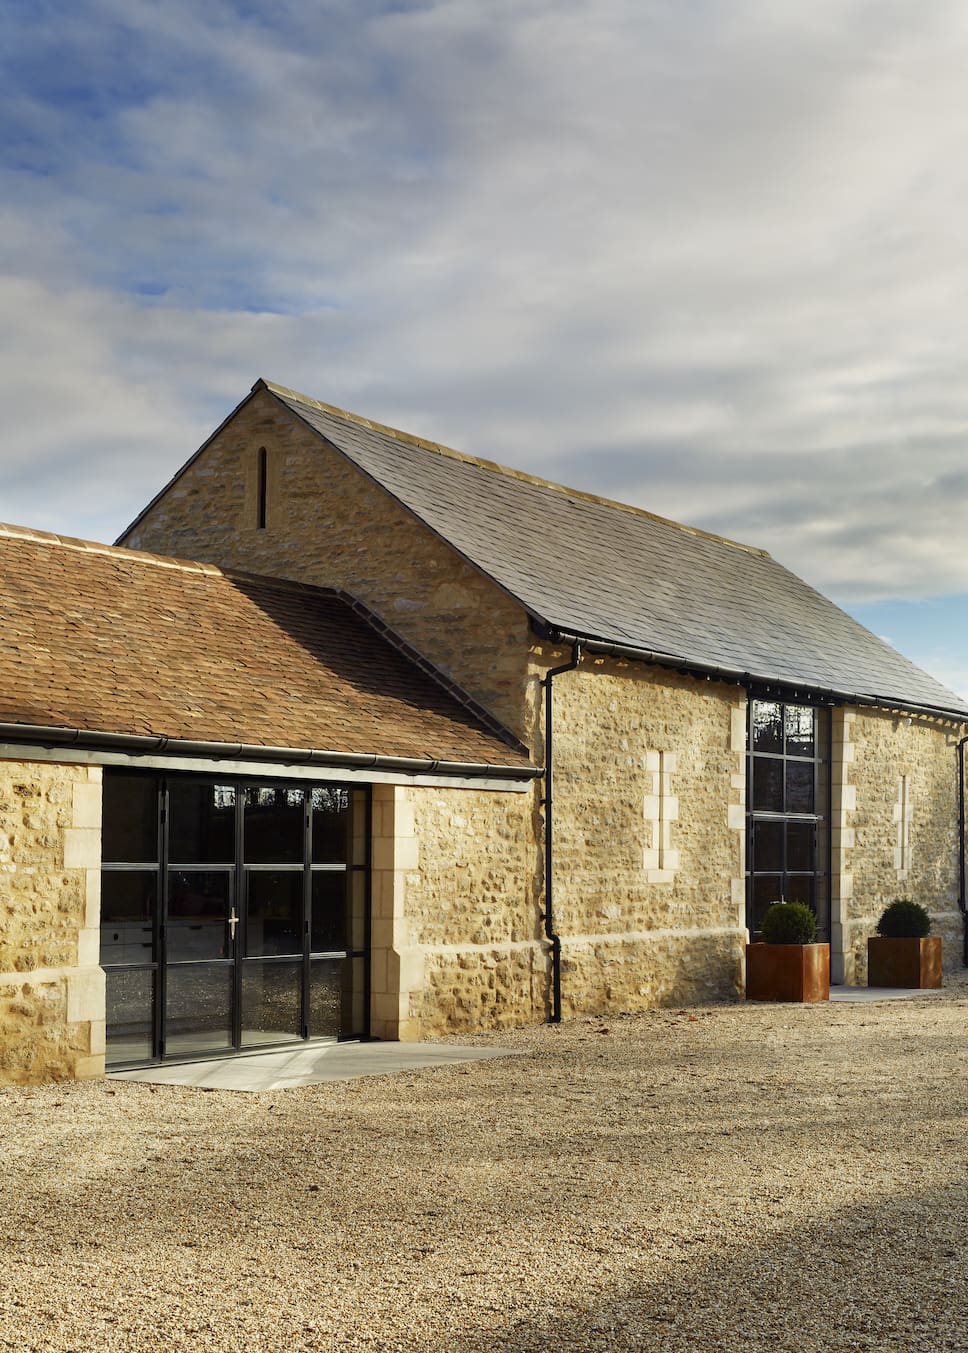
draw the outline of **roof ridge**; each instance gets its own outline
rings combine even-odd
[[[127,559],[143,564],[176,571],[223,577],[230,580],[258,582],[282,591],[307,592],[342,601],[346,600],[339,589],[323,586],[270,574],[257,573],[250,570],[231,567],[220,567],[210,563],[165,556],[121,546],[116,546],[0,522],[0,539],[20,540],[37,544],[60,547],[80,553]]]
[[[760,557],[769,558],[769,551],[703,529],[685,524],[636,506],[578,489],[483,458],[465,453],[438,442],[432,441],[362,416],[262,378],[252,389],[264,387],[272,393],[330,414],[354,424],[387,435],[396,440],[414,445],[433,454],[452,459],[582,500],[604,506],[671,527],[690,535],[715,541]]]
[[[203,562],[158,555],[150,552],[83,539],[60,535],[56,533],[0,522],[0,538],[20,540],[41,545],[55,546],[81,553],[127,558],[146,564],[178,571],[217,575],[224,575],[226,571],[215,565]]]

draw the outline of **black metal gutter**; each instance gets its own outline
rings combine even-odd
[[[901,697],[858,693],[825,686],[812,686],[806,681],[798,682],[775,675],[759,674],[738,668],[730,668],[680,656],[613,642],[564,630],[543,623],[535,625],[536,631],[550,642],[564,646],[580,643],[586,652],[645,662],[689,673],[693,672],[728,683],[749,686],[765,685],[791,691],[810,692],[842,703],[903,710],[956,722],[968,723],[968,709],[955,709],[909,701]]]
[[[575,639],[572,660],[549,670],[541,682],[545,692],[545,724],[544,757],[545,796],[543,801],[544,817],[544,909],[543,918],[545,935],[551,946],[552,974],[552,997],[549,1023],[560,1023],[562,1018],[561,995],[561,940],[555,927],[553,879],[554,847],[553,811],[553,677],[578,668],[582,653],[582,641]]]
[[[965,747],[968,742],[968,735],[959,740],[957,748],[958,772],[959,779],[958,790],[959,816],[959,892],[958,905],[963,917],[963,966],[968,967],[968,897],[966,897],[966,814],[965,791]]]
[[[51,726],[0,723],[0,741],[56,747],[72,747],[109,751],[113,750],[129,752],[135,755],[166,755],[224,760],[244,760],[292,763],[471,778],[531,780],[542,777],[542,767],[523,766],[519,767],[371,754],[189,740],[150,735],[139,735]]]

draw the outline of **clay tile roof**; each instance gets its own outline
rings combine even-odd
[[[3,635],[0,662],[0,723],[269,748],[312,749],[326,753],[415,759],[534,774],[514,738],[390,634],[379,632],[364,608],[343,594],[267,578],[226,572],[210,565],[171,559],[0,525],[0,611]]]
[[[392,429],[265,381],[253,388],[266,390],[513,598],[545,629],[652,655],[654,659],[757,682],[775,683],[891,706],[968,715],[966,703],[773,559],[768,553],[611,501],[546,481]]]

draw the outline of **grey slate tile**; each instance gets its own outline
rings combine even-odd
[[[968,715],[967,704],[762,551],[699,533],[692,529],[399,436],[270,386],[270,390],[294,413],[519,602],[541,623],[603,641],[658,652],[712,670],[726,669],[750,677],[904,706],[925,707]]]

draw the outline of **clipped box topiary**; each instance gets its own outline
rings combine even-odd
[[[807,945],[815,942],[817,925],[815,915],[811,909],[802,903],[787,903],[779,902],[770,906],[764,916],[761,928],[762,942],[769,944],[794,945]]]
[[[942,945],[940,936],[930,936],[931,920],[928,912],[923,906],[906,897],[888,904],[877,923],[878,935],[868,938],[868,987],[895,987],[913,989],[939,989],[942,985]]]
[[[749,1000],[796,1002],[819,1002],[829,999],[829,944],[815,942],[817,924],[814,912],[802,903],[775,902],[764,913],[761,929],[762,942],[747,945],[746,995]]]

